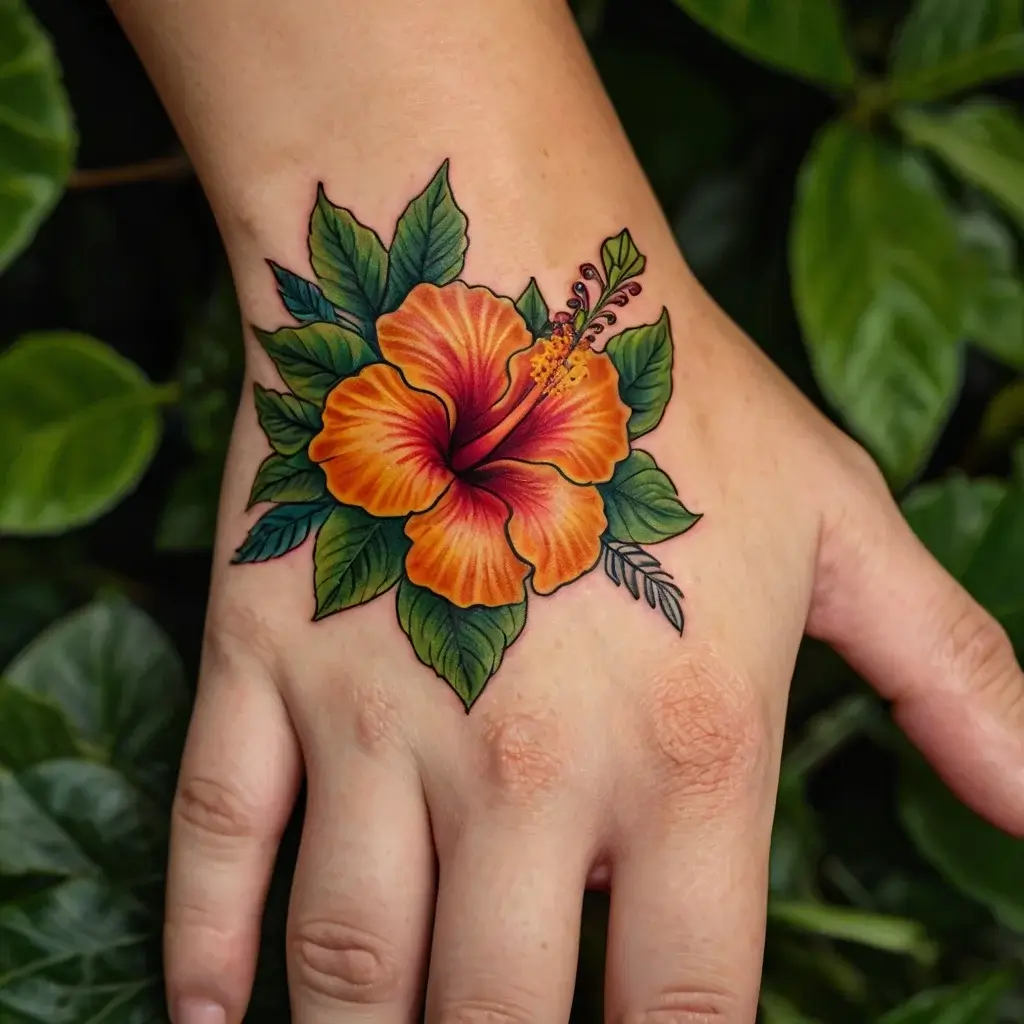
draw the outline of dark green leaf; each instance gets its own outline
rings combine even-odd
[[[250,508],[259,503],[269,501],[288,503],[302,503],[318,501],[325,496],[326,482],[323,470],[309,459],[303,451],[288,457],[275,453],[267,457],[260,466],[253,483],[248,506]]]
[[[897,485],[908,481],[929,454],[953,406],[960,384],[962,353],[959,345],[967,308],[961,257],[953,220],[929,179],[870,135],[841,122],[824,130],[801,172],[790,250],[794,297],[819,385]]]
[[[654,459],[646,452],[634,449],[627,458],[617,465],[612,480],[598,487],[603,499],[609,535],[616,540],[644,544],[657,543],[682,534],[696,523],[701,517],[688,511],[683,505],[671,480],[656,464]]]
[[[0,529],[0,533],[47,534],[64,531],[97,518],[132,491],[147,468],[158,446],[162,423],[158,404],[166,395],[147,381],[139,368],[102,343],[84,335],[58,332],[27,335],[0,356]]]
[[[388,255],[377,233],[360,223],[349,210],[333,205],[328,199],[321,184],[318,190],[317,202],[311,218],[309,244],[312,265],[326,299],[354,321],[363,337],[375,348],[376,344],[375,322],[382,309],[388,273]]]
[[[15,687],[0,679],[0,766],[16,771],[46,759],[73,757],[81,752],[59,707],[51,700]]]
[[[268,261],[275,277],[282,300],[291,315],[304,323],[313,322],[336,323],[337,319],[336,311],[319,286],[280,266],[272,261]]]
[[[403,577],[398,588],[397,609],[400,625],[409,637],[417,657],[448,683],[463,702],[468,711],[500,666],[506,649],[518,638],[526,622],[526,602],[496,608],[480,606],[460,608],[429,590],[415,585]]]
[[[838,7],[832,0],[786,0],[785,4],[771,0],[674,0],[677,4],[704,26],[743,52],[772,66],[828,86],[851,87],[855,79],[855,67],[845,40]]]
[[[372,600],[396,584],[402,573],[409,542],[404,533],[404,520],[372,517],[361,509],[347,506],[336,506],[318,533],[314,552],[315,586],[317,605],[315,618],[320,619],[334,613]]]
[[[684,628],[684,617],[681,600],[683,595],[680,589],[674,582],[670,573],[664,569],[658,559],[635,544],[622,542],[606,536],[602,538],[603,563],[606,574],[617,587],[625,586],[635,600],[645,599],[652,609],[657,608],[680,635]]]
[[[389,254],[390,263],[384,307],[387,311],[396,309],[415,285],[423,282],[442,286],[457,278],[463,267],[468,246],[468,219],[456,203],[449,182],[449,165],[446,159],[425,189],[411,201],[399,219]]]
[[[310,324],[299,329],[283,328],[273,332],[266,332],[254,327],[255,334],[274,363],[282,379],[296,395],[317,405],[322,405],[325,396],[340,380],[357,373],[360,369],[376,360],[376,355],[368,343],[352,330],[337,324]]]
[[[911,141],[934,152],[955,172],[967,181],[988,191],[1024,229],[1024,125],[1010,106],[981,98],[964,104],[945,114],[934,114],[908,109],[897,113],[896,121]]]
[[[1003,997],[1012,987],[1013,979],[1009,972],[976,977],[954,988],[928,990],[918,993],[905,1003],[887,1013],[879,1020],[877,1024],[996,1024],[999,1019],[998,1009]]]
[[[312,532],[319,528],[326,520],[334,506],[328,499],[306,503],[278,505],[263,515],[251,529],[244,542],[237,550],[232,560],[236,564],[265,561],[282,556],[302,544]]]
[[[0,168],[0,273],[23,251],[61,194],[74,159],[75,135],[71,108],[61,82],[61,70],[50,41],[24,2],[8,0],[0,5],[0,109],[5,113],[0,122],[0,151],[4,156]]]
[[[221,478],[223,473],[223,457],[218,453],[201,454],[197,460],[183,469],[173,483],[160,516],[155,541],[157,549],[161,551],[188,551],[209,550],[214,544]]]
[[[549,323],[549,310],[535,279],[531,278],[528,285],[515,304],[517,309],[534,337],[541,335]]]
[[[628,423],[629,438],[634,439],[654,429],[660,421],[671,394],[672,386],[673,343],[668,312],[664,309],[657,323],[626,330],[608,341],[605,349],[619,375],[619,392],[623,402],[633,410]]]
[[[611,291],[633,278],[642,274],[646,263],[646,258],[640,253],[632,239],[628,229],[624,229],[618,235],[605,240],[601,248],[602,261],[605,272],[607,289]]]
[[[260,425],[276,453],[286,456],[292,456],[305,451],[313,437],[322,429],[322,419],[320,410],[316,405],[288,393],[282,393],[267,389],[256,383],[254,387],[255,404]]]

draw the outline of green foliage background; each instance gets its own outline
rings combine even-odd
[[[102,0],[0,0],[0,981],[0,1024],[146,1024],[161,1021],[159,929],[167,811],[198,655],[219,475],[240,381],[238,315],[213,222],[150,87]],[[1024,287],[1019,257],[1024,217],[1024,11],[1015,0],[578,0],[576,13],[632,140],[692,266],[717,299],[815,401],[871,448],[924,541],[1024,645]],[[806,644],[794,684],[773,846],[762,1018],[768,1024],[881,1021],[885,1024],[1007,1024],[1024,1020],[1024,844],[991,829],[958,803],[897,735],[881,703],[825,648]],[[288,833],[270,902],[252,1021],[286,1021],[282,927],[299,820]],[[588,897],[574,1021],[599,1021],[606,899]]]

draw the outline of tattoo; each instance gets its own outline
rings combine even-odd
[[[284,555],[314,535],[315,620],[366,603],[397,587],[397,617],[418,658],[451,686],[469,710],[526,624],[527,601],[548,595],[602,564],[607,576],[683,632],[682,592],[656,558],[643,548],[690,530],[700,517],[684,507],[669,476],[634,442],[659,424],[671,394],[673,349],[669,316],[610,335],[621,309],[640,293],[645,261],[626,229],[602,243],[600,267],[584,262],[564,310],[551,313],[534,278],[516,301],[460,279],[469,243],[467,217],[453,199],[446,161],[399,218],[390,249],[347,209],[333,205],[320,187],[310,223],[309,250],[316,283],[270,263],[285,309],[302,325],[255,332],[288,390],[254,389],[259,422],[273,449],[256,474],[249,505],[272,503],[235,553],[234,563],[261,562]]]

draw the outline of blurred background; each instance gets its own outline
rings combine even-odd
[[[198,658],[220,470],[240,380],[239,316],[213,221],[157,98],[102,0],[0,0],[0,1024],[148,1024],[163,1021],[159,949],[165,821]],[[1024,220],[1024,13],[1018,0],[582,0],[573,6],[603,78],[692,267],[720,303],[823,410],[868,445],[924,541],[1024,646],[1024,289],[1019,252]],[[1024,1021],[1024,844],[992,829],[957,802],[893,730],[886,709],[834,655],[806,643],[794,682],[773,847],[762,1019],[768,1024],[1006,1024]],[[288,1020],[283,964],[284,911],[300,812],[284,846],[267,916],[252,1022]],[[606,898],[587,900],[574,1021],[600,1022]]]

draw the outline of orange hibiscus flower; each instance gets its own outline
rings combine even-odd
[[[601,496],[593,485],[611,479],[615,465],[629,453],[626,425],[631,411],[619,398],[617,372],[608,357],[580,346],[569,324],[559,326],[551,339],[534,340],[512,302],[485,289],[455,281],[442,287],[420,283],[398,310],[377,320],[378,341],[384,360],[339,383],[327,396],[322,430],[310,443],[309,456],[324,467],[329,492],[342,504],[358,506],[377,517],[409,517],[404,528],[412,543],[405,562],[408,578],[460,606],[513,604],[524,599],[527,576],[538,594],[549,594],[593,567],[600,554],[600,537],[607,526]]]

